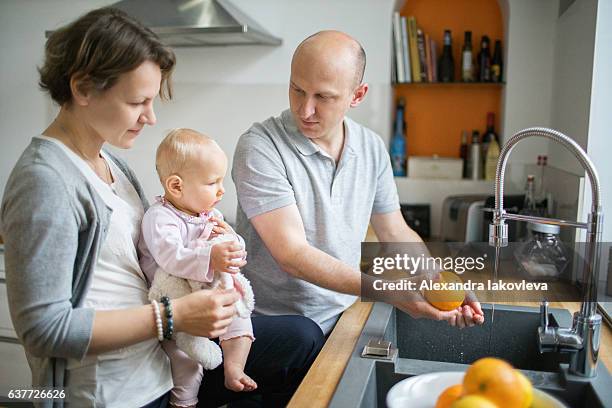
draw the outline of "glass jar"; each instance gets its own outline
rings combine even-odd
[[[520,244],[515,253],[516,258],[521,268],[529,275],[534,278],[557,278],[563,273],[569,262],[568,250],[564,243],[559,238],[560,227],[556,225],[551,225],[532,223],[528,223],[527,229],[530,233],[528,239],[524,242]]]

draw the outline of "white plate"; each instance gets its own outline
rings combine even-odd
[[[394,385],[387,394],[386,403],[389,408],[403,408],[407,407],[416,408],[434,408],[439,395],[447,388],[456,384],[462,383],[465,372],[437,372],[411,377],[403,380]],[[546,408],[566,408],[566,406],[555,398],[537,389],[534,389],[534,400],[531,407]]]
[[[447,388],[452,385],[462,383],[465,372],[436,372],[408,378],[401,381],[394,385],[387,394],[386,401],[389,408],[411,407],[412,408],[433,408],[439,395]]]

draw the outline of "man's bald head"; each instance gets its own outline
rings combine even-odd
[[[309,62],[310,64],[314,62],[323,62],[325,63],[333,61],[345,64],[347,69],[352,68],[354,79],[354,85],[358,86],[363,80],[366,62],[366,54],[361,44],[349,35],[339,31],[329,30],[318,32],[308,37],[299,44],[294,53],[292,63],[301,62]]]

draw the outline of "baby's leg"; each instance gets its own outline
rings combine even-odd
[[[170,404],[175,407],[195,407],[198,401],[197,397],[203,374],[202,366],[192,359],[179,349],[173,341],[164,341],[162,345],[170,359],[174,386],[171,391]]]
[[[242,336],[222,341],[221,345],[224,355],[224,367],[225,387],[235,392],[246,391],[254,391],[257,387],[256,382],[244,373],[244,369],[252,341],[249,337]]]
[[[210,370],[215,368],[221,364],[223,359],[220,347],[214,342],[207,338],[192,336],[186,333],[180,332],[175,335],[176,341],[176,345],[190,357],[196,361],[200,362],[206,370]]]

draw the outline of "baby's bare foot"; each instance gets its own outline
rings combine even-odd
[[[247,392],[255,390],[257,387],[257,383],[244,373],[242,369],[236,367],[234,368],[229,367],[225,369],[225,387],[230,390],[237,392]]]

